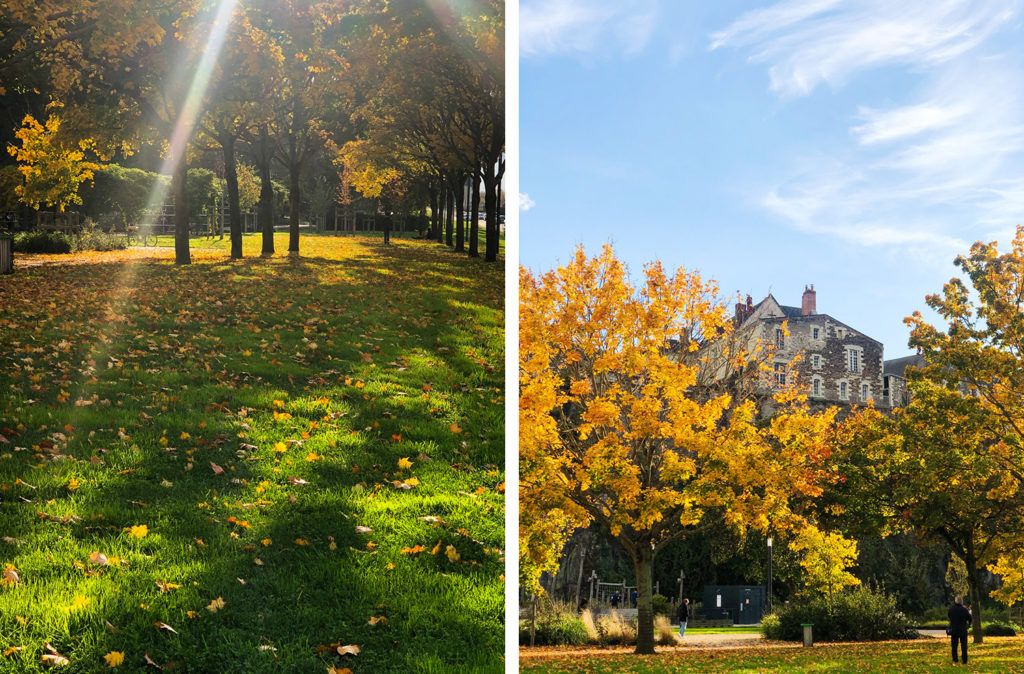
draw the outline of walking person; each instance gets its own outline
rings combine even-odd
[[[677,610],[677,616],[680,621],[679,632],[680,638],[684,637],[687,625],[689,614],[689,599],[684,597]]]
[[[957,664],[957,645],[959,641],[961,652],[961,662],[966,665],[968,661],[967,645],[968,629],[971,622],[971,613],[964,607],[962,597],[958,596],[948,612],[950,624],[948,630],[951,640],[952,662]]]

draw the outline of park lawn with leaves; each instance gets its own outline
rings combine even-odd
[[[656,674],[680,672],[753,674],[763,672],[827,672],[831,674],[858,674],[862,672],[923,672],[962,671],[1004,673],[1024,671],[1024,637],[987,638],[982,645],[969,644],[969,666],[952,664],[948,639],[925,638],[909,641],[816,645],[812,648],[784,645],[736,648],[666,648],[651,656],[638,656],[625,649],[603,654],[593,649],[569,652],[563,647],[556,647],[564,654],[554,655],[554,649],[530,649],[528,654],[521,653],[521,672],[605,673],[632,672],[640,674]]]
[[[61,256],[71,264],[26,264],[0,280],[0,668],[4,673],[49,671],[45,661],[70,660],[69,671],[155,671],[146,661],[190,671],[288,672],[345,671],[502,671],[504,613],[503,276],[501,266],[454,256],[435,243],[401,240],[386,248],[371,239],[305,236],[302,257],[258,258],[259,237],[246,238],[246,260],[230,262],[221,251],[196,252],[192,266],[174,267],[170,250],[160,256],[136,250]]]
[[[230,251],[230,235],[225,231],[224,235],[195,235],[190,238],[190,245],[195,249],[214,249]],[[174,247],[174,235],[160,235],[145,238],[144,247]],[[258,233],[243,234],[243,245],[246,250],[252,247],[246,254],[259,254],[262,234]],[[379,231],[359,232],[357,239],[380,244],[383,238],[383,233]],[[392,232],[391,240],[412,238],[418,234],[414,230],[404,232]],[[486,243],[486,232],[481,221],[478,238],[478,245],[481,255]],[[331,232],[325,232],[315,236],[315,238],[338,237],[346,238],[356,236],[351,234]],[[276,249],[283,252],[287,250],[287,237],[277,236],[275,240]],[[505,247],[505,235],[502,231],[499,236],[499,255],[504,255]],[[135,244],[143,247],[142,237],[136,237]],[[465,244],[468,251],[468,230]],[[441,244],[435,244],[440,248]]]

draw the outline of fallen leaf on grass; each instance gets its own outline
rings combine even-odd
[[[426,548],[422,545],[418,544],[412,547],[407,547],[401,550],[401,554],[409,554],[411,555],[418,554],[424,551]]]
[[[212,613],[216,613],[220,609],[224,608],[225,604],[224,600],[220,597],[218,597],[205,607]]]
[[[460,557],[454,546],[449,544],[446,548],[446,554],[450,562],[454,563],[459,561]]]
[[[307,546],[310,544],[309,543],[306,539],[302,538],[298,538],[294,541],[296,545],[303,546]]]
[[[412,461],[408,458],[400,458],[397,463],[399,469],[408,469],[412,467]]]
[[[380,623],[386,624],[388,622],[386,616],[374,617],[371,616],[368,621],[368,625],[376,625]]]
[[[161,621],[157,621],[153,623],[155,627],[177,634],[177,632],[174,628],[169,625]]]
[[[105,620],[105,626],[108,631],[112,633],[117,633],[118,629],[111,623],[110,622]]]
[[[307,481],[301,478],[297,478],[293,476],[289,476],[289,483],[293,485],[307,485],[308,483]]]
[[[109,668],[113,668],[118,666],[124,662],[124,652],[112,651],[104,656],[104,660],[106,661]]]
[[[332,665],[327,667],[327,674],[353,674],[352,670],[348,668],[344,668],[338,669]]]
[[[23,649],[23,647],[11,646],[4,651],[3,654],[4,657],[10,656],[10,655]]]
[[[20,580],[15,567],[10,564],[6,564],[2,573],[0,576],[0,586],[7,587],[12,587],[18,584],[19,580]]]
[[[355,532],[358,533],[372,533],[372,528],[364,526],[359,525],[355,527]]]
[[[210,465],[215,475],[223,475],[225,471],[222,467],[215,463],[211,461]]]
[[[167,593],[173,589],[177,589],[181,586],[174,583],[169,583],[158,580],[156,580],[155,583],[162,593]]]
[[[140,525],[135,525],[130,528],[130,536],[137,538],[141,538],[145,537],[148,533],[148,529],[147,525],[144,524]]]
[[[155,668],[162,671],[165,668],[154,661],[151,658],[148,654],[148,651],[144,655],[144,663]]]
[[[100,566],[106,566],[108,563],[108,559],[106,555],[97,551],[90,554],[89,561],[91,563]]]
[[[360,648],[356,645],[349,644],[351,645],[339,646],[337,648],[337,652],[341,655],[352,655],[354,656],[359,654]]]
[[[44,663],[50,666],[64,666],[70,664],[69,659],[60,653],[48,642],[45,642],[44,647],[48,652],[41,656]]]

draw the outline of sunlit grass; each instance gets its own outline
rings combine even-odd
[[[964,671],[1004,673],[1024,672],[1024,637],[1002,638],[986,637],[984,645],[969,645],[969,666],[952,665],[948,639],[923,638],[916,641],[817,645],[808,649],[797,645],[785,645],[733,648],[662,648],[655,656],[636,656],[623,649],[604,653],[595,649],[568,649],[563,648],[533,649],[521,653],[521,672],[568,672],[606,673],[631,672],[649,674],[686,671],[705,673],[818,672],[833,674],[856,674],[862,672],[921,672]]]
[[[302,258],[258,258],[259,237],[245,239],[247,260],[230,263],[219,250],[194,255],[191,267],[174,267],[169,250],[157,259],[140,250],[63,257],[69,264],[26,266],[0,281],[0,537],[0,565],[13,564],[21,582],[0,589],[0,651],[22,647],[0,659],[0,672],[41,672],[45,642],[70,659],[74,671],[103,671],[106,652],[125,651],[123,671],[142,671],[145,652],[160,665],[174,660],[187,671],[312,672],[334,665],[358,671],[501,671],[503,604],[503,278],[498,266],[454,257],[435,244],[404,240],[387,249],[365,238],[305,236]],[[359,645],[359,656],[339,656],[334,645]],[[93,551],[119,563],[89,563]],[[147,536],[132,537],[130,527],[146,524]],[[205,608],[219,596],[226,605],[215,613]],[[441,290],[445,278],[460,279]]]

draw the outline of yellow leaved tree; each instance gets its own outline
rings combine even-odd
[[[36,209],[46,206],[54,207],[62,213],[67,205],[83,203],[77,192],[83,182],[93,180],[94,171],[101,169],[101,165],[87,159],[87,154],[92,148],[92,140],[70,141],[60,136],[61,116],[51,112],[44,125],[28,114],[15,134],[22,146],[9,146],[8,150],[18,162],[18,169],[25,181],[14,190],[22,202]]]
[[[822,531],[810,524],[800,531],[789,547],[800,554],[800,564],[806,572],[804,583],[808,589],[823,594],[831,605],[834,596],[848,586],[860,585],[860,580],[847,570],[856,563],[858,553],[856,541],[847,539],[839,534]]]
[[[614,536],[633,559],[638,587],[638,653],[654,653],[651,565],[659,551],[672,541],[716,527],[785,532],[806,526],[795,502],[819,493],[828,451],[823,441],[832,413],[812,414],[793,389],[766,391],[770,350],[737,331],[718,295],[717,285],[682,269],[669,276],[658,262],[646,266],[641,287],[632,287],[627,270],[607,245],[599,256],[590,259],[580,248],[568,265],[537,277],[524,268],[520,273],[520,549],[521,583],[536,590],[541,572],[557,568],[561,548],[574,529],[595,524]],[[769,420],[760,413],[767,401],[775,411]]]

